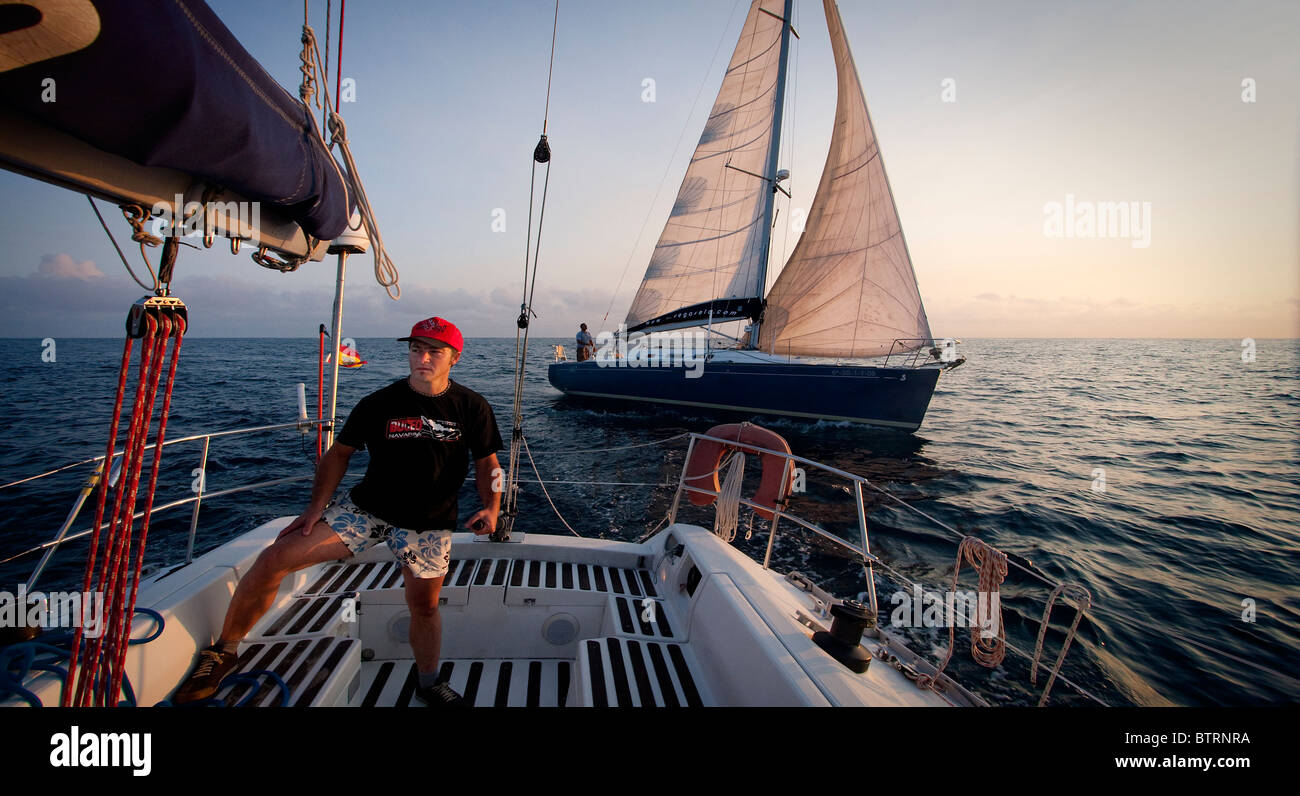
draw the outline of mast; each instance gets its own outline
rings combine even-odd
[[[787,73],[793,0],[784,0],[780,51],[777,77],[773,129],[764,177],[769,183],[765,198],[762,235],[762,253],[759,260],[758,297],[762,299],[766,291],[766,277],[771,246],[773,217],[776,192],[776,176],[780,147],[780,138],[783,115],[785,88]],[[761,321],[755,321],[749,339],[749,349],[757,348]]]
[[[764,324],[758,348],[803,356],[863,358],[887,355],[900,340],[911,351],[930,339],[931,333],[891,189],[884,168],[880,145],[870,118],[860,80],[834,0],[822,0],[836,65],[837,97],[835,121],[825,166],[802,235],[766,299]]]

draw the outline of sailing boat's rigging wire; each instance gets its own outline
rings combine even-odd
[[[108,236],[119,256],[124,266],[133,280],[144,289],[156,294],[160,287],[160,283],[147,258],[144,258],[145,265],[154,281],[152,286],[144,284],[135,274],[107,224],[100,213],[92,197],[87,194],[87,198],[101,225]],[[141,241],[142,255],[144,243]]]
[[[554,58],[558,27],[558,14],[559,0],[556,0],[542,132],[533,152],[530,167],[529,211],[520,312],[516,324],[515,374],[510,451],[504,488],[502,511],[503,520],[491,538],[499,541],[508,538],[517,509],[518,476],[522,465],[519,456],[521,443],[526,446],[523,437],[523,395],[531,317],[536,317],[533,306],[540,253],[540,245],[549,186],[549,175],[552,157],[546,132],[549,120],[549,103],[553,74]],[[536,245],[534,246],[532,224],[537,168],[540,163],[545,165],[542,196],[538,214]]]
[[[569,525],[551,499],[549,493],[546,489],[545,484],[537,468],[522,432],[517,435],[522,443],[529,460],[543,493],[555,514],[569,531],[580,538],[582,538],[580,534]]]
[[[689,431],[659,440],[623,446],[604,448],[578,449],[547,450],[539,451],[539,455],[548,455],[571,454],[617,451],[643,447],[647,447],[665,444],[680,439],[690,437]]]
[[[542,132],[543,136],[546,134],[549,115],[549,103],[551,91],[553,72],[556,37],[558,29],[558,11],[559,1],[556,0],[554,17],[553,22],[553,35],[552,39],[550,59],[548,67],[548,78],[546,98],[544,109],[544,118]]]
[[[740,0],[736,0],[720,37],[713,56],[701,82],[683,125],[682,131],[672,152],[665,166],[664,172],[654,195],[647,209],[645,217],[630,252],[601,323],[602,328],[606,322],[628,270],[638,249],[646,228],[653,214],[660,195],[675,161],[679,150],[688,130],[704,88],[708,83],[719,53],[727,38],[727,34],[736,10],[740,4]]]

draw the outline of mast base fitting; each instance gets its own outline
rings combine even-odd
[[[131,305],[125,324],[127,336],[132,339],[142,339],[147,333],[146,317],[151,315],[158,321],[165,312],[181,319],[182,324],[173,327],[172,336],[178,335],[181,327],[188,327],[188,315],[186,306],[180,299],[172,296],[145,296]]]
[[[869,627],[875,627],[875,618],[864,604],[851,600],[846,600],[841,604],[832,605],[830,612],[834,618],[830,632],[820,631],[814,633],[813,638],[814,642],[848,669],[856,673],[866,672],[872,659],[870,652],[860,645],[863,631]]]

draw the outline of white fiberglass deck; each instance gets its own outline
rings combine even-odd
[[[513,542],[498,545],[466,533],[453,536],[452,565],[440,596],[443,637],[441,668],[455,689],[477,706],[714,706],[945,705],[953,698],[920,689],[899,671],[897,660],[877,661],[862,675],[851,672],[811,641],[812,633],[830,626],[809,593],[762,567],[703,528],[677,523],[643,544],[520,533]],[[289,697],[268,677],[226,685],[217,695],[230,705],[420,706],[412,697],[415,681],[401,573],[385,545],[352,559],[320,565],[285,579],[274,605],[241,646],[238,672],[272,671],[288,686]],[[156,575],[142,586],[139,603],[161,613],[167,625],[158,640],[130,648],[126,669],[142,705],[165,700],[188,672],[195,653],[215,639],[238,579],[291,518],[266,524],[180,568]],[[58,702],[58,682],[31,683],[47,705]],[[876,655],[890,640],[864,637],[863,642]],[[140,616],[133,636],[149,634],[153,620]]]

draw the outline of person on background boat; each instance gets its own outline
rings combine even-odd
[[[580,330],[576,336],[577,350],[577,360],[580,362],[585,361],[593,356],[594,352],[595,341],[588,331],[587,324],[583,323],[580,326]]]
[[[491,487],[499,467],[496,453],[503,445],[492,409],[482,396],[448,378],[463,350],[463,336],[454,324],[435,316],[415,324],[409,336],[398,339],[408,343],[410,375],[360,399],[331,447],[319,461],[308,507],[264,550],[236,587],[218,642],[201,652],[190,675],[172,698],[176,704],[209,698],[237,664],[239,644],[271,606],[284,576],[316,564],[346,558],[384,541],[401,564],[406,598],[411,617],[409,635],[419,675],[416,696],[429,706],[463,706],[464,699],[436,676],[442,636],[438,597],[449,566],[452,530],[458,516],[458,494],[472,456],[481,508],[464,525],[479,535],[494,532],[502,496]],[[347,469],[351,455],[367,447],[371,458],[363,480],[339,501],[329,502]]]

